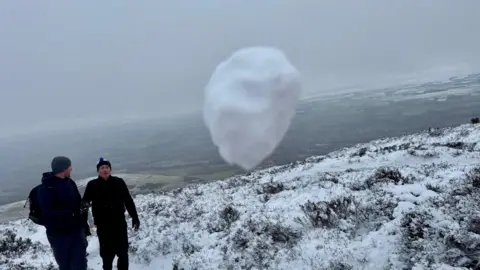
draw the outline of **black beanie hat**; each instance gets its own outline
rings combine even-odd
[[[71,161],[69,158],[62,156],[58,156],[52,159],[51,165],[52,173],[55,174],[63,172],[68,169],[71,165]]]
[[[97,172],[98,172],[101,166],[106,165],[110,167],[110,169],[112,169],[111,164],[108,160],[105,160],[102,156],[99,160],[99,161],[96,166],[97,170]]]

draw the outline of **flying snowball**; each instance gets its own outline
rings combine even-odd
[[[275,48],[265,47],[249,47],[237,51],[217,66],[206,87],[203,114],[205,123],[210,133],[213,142],[218,148],[221,156],[228,164],[236,164],[246,170],[250,170],[259,164],[275,150],[289,128],[302,89],[299,71],[291,64],[283,52]]]

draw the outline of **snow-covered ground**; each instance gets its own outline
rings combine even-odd
[[[450,97],[457,96],[478,96],[480,93],[480,73],[475,73],[466,75],[450,77],[446,80],[436,80],[420,82],[402,83],[395,85],[380,87],[372,87],[370,91],[365,91],[365,87],[357,87],[353,89],[349,89],[330,91],[323,93],[313,95],[307,98],[305,98],[306,102],[314,102],[320,100],[329,101],[348,99],[363,99],[376,100],[377,102],[399,102],[409,100],[419,100],[424,99],[429,100],[444,101]]]
[[[480,169],[480,125],[467,125],[440,130],[431,130],[403,137],[383,139],[290,164],[254,172],[213,183],[189,187],[164,194],[139,195],[135,199],[141,220],[141,229],[137,232],[130,231],[131,251],[131,269],[367,269],[475,269],[480,257]],[[25,220],[2,225],[0,235],[0,269],[55,269],[47,267],[54,262],[43,229]],[[97,239],[92,237],[88,248],[90,269],[101,269]]]

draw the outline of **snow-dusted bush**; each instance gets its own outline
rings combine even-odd
[[[403,176],[397,168],[385,168],[384,167],[377,169],[377,170],[373,176],[368,179],[367,178],[366,184],[368,188],[372,188],[375,184],[384,183],[393,183],[396,185],[403,185],[408,183],[409,182],[407,178],[403,177]]]
[[[34,242],[29,238],[20,237],[13,231],[9,229],[0,231],[0,265],[4,265],[9,267],[9,269],[36,269],[35,264],[32,264],[27,261],[21,263],[15,260],[24,256],[32,254],[34,258],[37,253],[45,252],[47,250],[46,247],[38,242]]]
[[[349,196],[350,197],[343,197],[335,199],[331,201],[325,202],[326,201],[315,202],[307,201],[304,205],[300,205],[300,207],[303,212],[305,216],[301,218],[297,216],[296,221],[304,225],[308,224],[315,228],[332,228],[339,227],[342,220],[344,221],[355,214],[357,209],[356,203],[353,197]]]
[[[480,167],[475,167],[468,172],[466,176],[467,177],[467,181],[474,187],[480,188]]]
[[[438,185],[430,183],[426,183],[425,186],[427,189],[435,192],[440,193],[442,192],[442,188]]]
[[[444,135],[444,130],[443,130],[439,128],[429,128],[428,130],[428,134],[433,137],[438,137]]]
[[[283,191],[285,188],[283,184],[284,183],[267,183],[262,186],[262,190],[257,192],[260,194],[275,194]]]
[[[29,252],[34,253],[45,250],[44,246],[37,242],[32,242],[32,240],[28,238],[18,237],[14,231],[10,230],[2,230],[0,233],[0,255],[5,257],[16,258],[20,257],[24,255]]]
[[[230,228],[232,224],[233,223],[239,219],[240,215],[239,210],[235,209],[233,205],[228,205],[223,208],[218,214],[218,218],[213,221],[214,222],[209,223],[207,228],[210,233],[219,232],[221,232],[226,230]]]

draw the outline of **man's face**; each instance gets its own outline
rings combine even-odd
[[[105,179],[107,179],[110,175],[111,174],[111,170],[109,166],[107,165],[102,165],[101,167],[100,165],[99,172],[98,171],[99,175],[99,176]]]
[[[65,172],[65,177],[70,177],[71,175],[72,169],[71,165]]]

